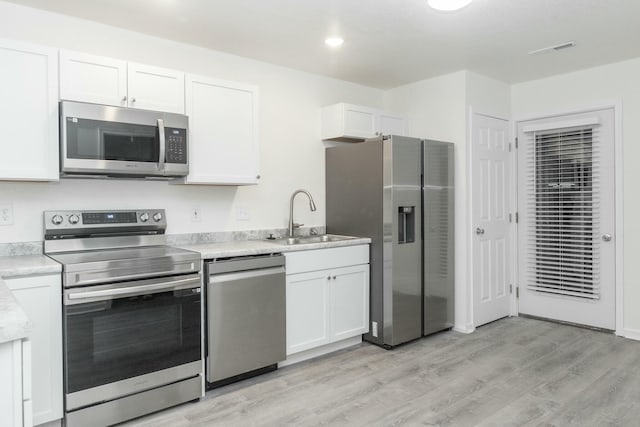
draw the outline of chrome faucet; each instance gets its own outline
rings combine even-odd
[[[293,214],[294,200],[297,194],[302,193],[308,197],[309,201],[309,206],[311,211],[316,211],[316,206],[314,201],[311,195],[308,191],[301,189],[295,191],[292,195],[290,199],[290,211],[288,233],[288,237],[294,237],[294,228],[297,228],[305,224],[300,224],[294,223],[293,218]]]

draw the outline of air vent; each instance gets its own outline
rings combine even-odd
[[[571,41],[567,42],[539,49],[528,52],[529,55],[535,55],[547,53],[554,51],[558,51],[576,46],[576,42],[574,41]]]

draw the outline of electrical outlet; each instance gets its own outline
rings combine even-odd
[[[14,224],[13,223],[13,212],[12,205],[7,203],[1,203],[0,206],[0,226],[5,226]]]
[[[200,222],[201,220],[201,214],[200,207],[196,206],[191,209],[191,221],[194,222]]]
[[[250,220],[250,215],[248,209],[244,208],[238,208],[236,211],[236,219],[239,221],[246,221]]]
[[[372,333],[373,337],[378,337],[378,323],[374,321],[373,323],[372,321]]]

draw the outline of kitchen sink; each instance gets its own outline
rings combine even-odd
[[[289,245],[308,244],[315,243],[332,242],[356,239],[357,237],[339,235],[325,234],[323,235],[318,235],[300,236],[285,238],[277,239],[272,242],[285,245]]]

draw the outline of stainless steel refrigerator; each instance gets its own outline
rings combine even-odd
[[[326,148],[326,224],[328,233],[371,237],[370,312],[370,331],[363,336],[368,341],[387,347],[392,347],[454,326],[454,227],[453,144],[444,142],[397,136],[386,136],[369,139],[364,142]]]

